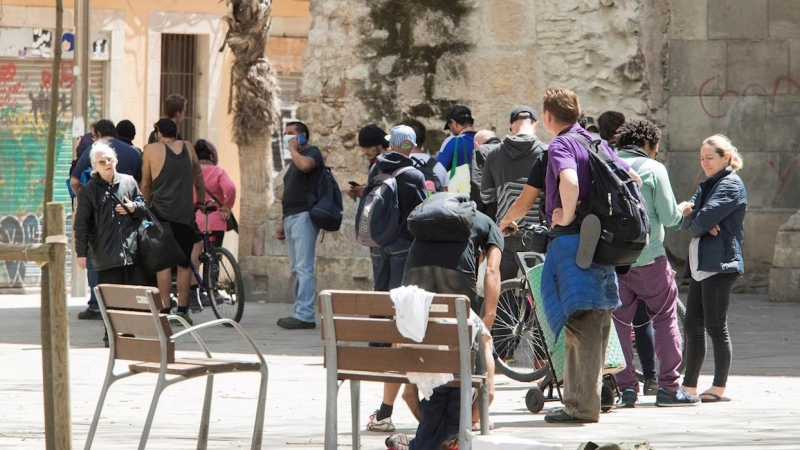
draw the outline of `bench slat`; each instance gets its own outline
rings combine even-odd
[[[109,284],[99,286],[106,308],[112,309],[117,308],[146,311],[150,311],[145,291],[147,290],[151,291],[156,305],[162,305],[159,309],[164,308],[157,287],[143,286],[113,285]]]
[[[445,324],[433,322],[428,323],[423,343],[418,343],[405,337],[398,331],[395,320],[385,319],[372,319],[352,317],[334,317],[334,324],[337,342],[375,342],[376,336],[380,336],[380,342],[389,343],[444,345],[458,347],[457,325],[455,322]],[[325,339],[324,324],[322,330],[322,339]]]
[[[175,363],[195,364],[208,366],[210,372],[217,373],[235,371],[260,371],[260,362],[230,360],[197,358],[178,358]]]
[[[166,374],[183,376],[188,378],[197,376],[206,375],[209,371],[208,367],[204,365],[174,363],[167,365]],[[159,363],[149,362],[128,365],[131,372],[140,373],[158,373],[161,366]]]
[[[116,355],[116,359],[159,363],[161,350],[159,340],[139,339],[119,336],[115,338]],[[175,351],[175,343],[170,340],[167,344],[167,363],[175,363],[174,353]]]
[[[392,301],[386,301],[389,297],[389,292],[336,291],[324,291],[330,293],[333,307],[333,315],[363,315],[394,316],[395,312]],[[429,318],[456,318],[455,299],[467,297],[452,295],[436,294],[432,303],[433,307],[429,314]],[[318,307],[321,312],[322,306],[318,303]],[[470,304],[467,300],[467,310]]]
[[[373,382],[382,382],[407,384],[410,382],[404,374],[391,374],[380,372],[346,371],[338,371],[337,376],[338,380],[355,380]],[[479,387],[486,382],[486,376],[482,375],[473,375],[471,383],[475,387]],[[460,387],[460,379],[457,375],[454,380],[446,384],[447,387]]]
[[[459,350],[443,350],[408,348],[393,348],[359,347],[337,346],[338,371],[370,371],[379,368],[383,371],[390,372],[454,373],[459,373],[460,369]],[[472,357],[474,367],[474,353]]]
[[[114,330],[117,333],[131,334],[137,337],[158,337],[158,330],[152,314],[149,310],[146,312],[115,310],[107,310],[108,315]],[[159,319],[161,328],[164,329],[167,336],[172,334],[166,315],[160,315]]]

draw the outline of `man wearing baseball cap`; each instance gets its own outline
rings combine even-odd
[[[392,174],[405,167],[413,168],[396,175],[397,193],[398,204],[402,221],[400,234],[394,242],[386,246],[370,248],[373,270],[375,291],[387,291],[401,286],[408,252],[414,239],[406,225],[406,219],[413,209],[425,200],[427,193],[424,175],[414,167],[414,162],[409,156],[416,145],[416,134],[412,128],[406,125],[400,125],[393,127],[388,137],[390,151],[377,157],[377,162],[370,171],[365,195],[369,194],[372,179],[380,173]],[[402,385],[394,383],[385,383],[383,400],[379,409],[370,416],[366,429],[376,431],[395,431],[391,418],[394,402]]]
[[[370,170],[377,161],[377,157],[388,149],[389,145],[386,132],[376,124],[368,124],[360,129],[358,136],[358,145],[361,149],[364,155],[368,160],[368,164],[367,169]],[[352,182],[347,196],[354,200],[362,197],[365,185],[359,185]]]
[[[476,133],[473,127],[474,121],[471,111],[466,105],[456,105],[447,113],[444,129],[450,131],[451,135],[444,141],[436,158],[448,171],[451,179],[455,178],[458,167],[467,165],[466,172],[468,176],[474,148],[474,137]],[[469,179],[466,180],[466,192],[460,192],[458,178],[456,178],[450,190],[469,195]]]

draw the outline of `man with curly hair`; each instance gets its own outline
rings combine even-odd
[[[678,369],[682,360],[681,350],[682,343],[677,321],[676,306],[678,294],[674,271],[667,258],[663,243],[665,227],[680,229],[684,216],[693,207],[690,202],[676,203],[666,169],[663,164],[655,160],[659,149],[660,131],[656,125],[646,120],[628,120],[618,130],[616,137],[618,156],[627,162],[639,175],[642,181],[641,192],[649,216],[651,228],[648,244],[627,274],[619,276],[619,295],[622,306],[613,313],[616,330],[619,336],[626,362],[626,369],[616,376],[622,394],[621,403],[623,407],[635,407],[639,390],[639,383],[636,378],[630,334],[639,299],[644,302],[655,332],[655,351],[659,364],[658,383],[659,387],[656,397],[656,406],[687,406],[697,404],[700,400],[697,396],[691,395],[680,388]]]

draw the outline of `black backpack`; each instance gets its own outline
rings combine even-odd
[[[430,196],[412,211],[407,220],[407,228],[417,240],[432,242],[467,242],[470,238],[477,209],[475,204],[466,195],[446,192],[442,192]]]
[[[404,219],[400,210],[397,177],[407,172],[415,170],[412,166],[404,166],[392,172],[381,172],[378,168],[378,173],[369,180],[364,190],[355,218],[356,234],[356,239],[359,244],[371,247],[383,247],[396,241],[402,232]]]
[[[442,188],[439,178],[435,175],[434,168],[438,162],[436,158],[432,156],[425,162],[415,158],[414,159],[413,154],[410,158],[414,161],[414,167],[418,169],[423,175],[426,181],[433,181],[435,188],[435,192],[440,192]]]
[[[620,267],[629,266],[635,262],[647,244],[650,227],[649,220],[638,184],[603,148],[599,140],[591,142],[577,133],[567,133],[588,151],[592,181],[589,199],[579,204],[577,213],[580,220],[590,214],[597,215],[601,225],[601,233],[592,262],[600,265]]]
[[[341,226],[343,215],[343,207],[341,191],[329,167],[323,165],[315,176],[313,192],[309,193],[309,210],[312,223],[319,228],[326,231],[338,231]]]

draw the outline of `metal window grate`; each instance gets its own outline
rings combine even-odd
[[[196,127],[199,117],[195,114],[196,108],[196,96],[197,80],[200,74],[197,64],[197,36],[188,34],[162,34],[161,45],[161,79],[160,100],[162,107],[166,98],[172,94],[179,94],[185,97],[188,101],[184,119],[178,126],[178,130],[183,139],[190,142],[194,142],[196,133]]]

